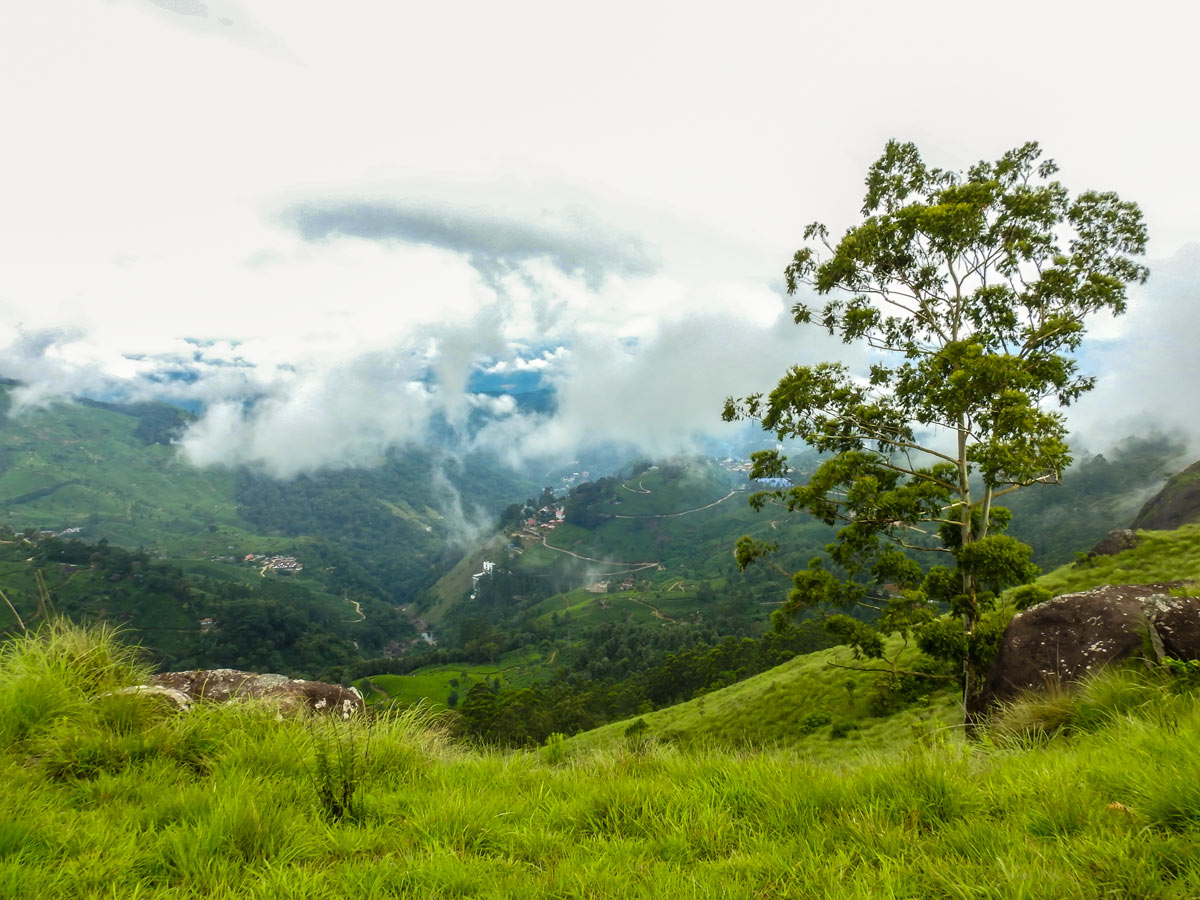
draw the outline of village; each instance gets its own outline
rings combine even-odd
[[[302,564],[294,556],[281,556],[249,553],[242,557],[242,562],[257,566],[260,570],[260,574],[264,574],[268,571],[274,571],[286,574],[296,574],[303,570]]]

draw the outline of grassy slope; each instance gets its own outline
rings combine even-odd
[[[961,722],[961,708],[950,691],[931,686],[930,703],[877,719],[869,716],[867,699],[872,676],[837,668],[829,663],[856,664],[847,648],[840,647],[796,658],[774,669],[689,702],[641,716],[648,727],[646,735],[683,743],[705,742],[731,746],[775,744],[800,747],[814,756],[824,758],[843,756],[847,748],[878,749],[926,730],[955,726]],[[1107,584],[1160,582],[1200,578],[1200,524],[1168,532],[1141,532],[1141,545],[1114,557],[1099,557],[1086,567],[1064,566],[1044,575],[1038,582],[1057,594],[1088,589]],[[580,746],[598,746],[620,740],[634,720],[622,720],[573,738]],[[815,713],[827,713],[834,722],[805,735],[802,720]],[[860,728],[841,740],[830,738],[832,723],[856,722]],[[589,608],[585,604],[579,610],[582,619]]]
[[[594,593],[584,589],[579,589],[548,598],[536,606],[538,624],[548,625],[556,614],[569,616],[569,624],[574,627],[583,627],[609,622],[632,622],[651,625],[693,620],[704,612],[698,608],[695,590],[681,589],[648,592],[636,590],[607,593]]]
[[[4,523],[18,529],[29,525],[56,530],[68,527],[84,528],[81,537],[92,542],[103,536],[120,546],[160,548],[180,557],[227,553],[230,543],[239,549],[250,543],[257,547],[261,537],[250,532],[237,513],[231,472],[197,469],[180,460],[172,447],[145,444],[133,435],[137,418],[82,405],[68,405],[46,410],[34,410],[18,418],[9,418],[0,427],[0,505]],[[33,492],[54,488],[51,492],[32,497]]]
[[[504,559],[504,548],[508,540],[507,536],[495,534],[483,541],[481,545],[471,551],[431,588],[427,595],[430,601],[428,606],[420,610],[419,615],[423,620],[436,624],[440,623],[449,609],[471,592],[472,575],[481,571],[483,561]]]
[[[1038,583],[1058,594],[1082,590],[1106,584],[1149,583],[1180,580],[1200,580],[1200,523],[1185,526],[1173,531],[1139,531],[1140,545],[1115,556],[1097,557],[1085,566],[1063,566],[1043,576]]]
[[[647,726],[642,735],[675,743],[732,747],[791,746],[811,758],[833,759],[910,742],[915,736],[956,729],[962,716],[956,696],[932,683],[928,702],[885,717],[871,717],[868,698],[876,675],[832,665],[862,665],[847,648],[841,647],[801,656],[761,674],[684,703],[638,716]],[[621,741],[634,720],[623,720],[573,737],[572,744],[581,747],[600,747]],[[857,725],[843,737],[834,737],[836,726]],[[823,724],[806,726],[806,720],[813,716]]]
[[[147,699],[102,695],[137,672],[79,643],[40,654],[25,650],[0,657],[0,896],[53,898],[210,896],[221,898],[750,898],[1005,897],[1065,899],[1103,897],[1185,898],[1200,895],[1200,715],[1196,699],[1160,694],[1092,731],[1038,745],[965,745],[954,739],[912,744],[898,752],[821,763],[791,748],[756,752],[685,749],[630,740],[602,751],[550,747],[531,753],[477,753],[453,747],[413,714],[369,723],[284,719],[252,707],[213,707],[182,716],[160,712]],[[350,816],[329,818],[319,788],[350,788]]]

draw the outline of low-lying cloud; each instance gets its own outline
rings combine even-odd
[[[719,419],[723,398],[771,388],[789,365],[838,358],[861,370],[866,362],[858,348],[842,344],[815,327],[796,327],[786,311],[788,300],[763,287],[741,285],[743,303],[690,302],[702,290],[654,276],[588,288],[562,272],[653,269],[634,251],[583,252],[597,244],[531,225],[506,236],[486,236],[485,219],[459,218],[431,230],[417,227],[430,217],[414,215],[358,223],[375,241],[423,234],[447,253],[511,260],[524,274],[535,271],[534,254],[557,260],[556,281],[534,283],[525,299],[496,292],[472,313],[373,335],[371,316],[347,320],[347,338],[336,345],[298,342],[291,353],[260,338],[250,341],[176,339],[157,351],[125,354],[101,349],[82,328],[15,329],[0,351],[0,374],[23,382],[13,393],[15,411],[79,395],[109,400],[167,399],[202,411],[178,442],[181,455],[198,466],[248,465],[282,479],[326,468],[374,465],[395,448],[437,441],[462,451],[488,450],[516,465],[571,459],[584,449],[607,444],[658,457],[699,448],[734,431]],[[1200,330],[1200,245],[1152,265],[1151,282],[1136,291],[1120,332],[1085,343],[1081,369],[1098,376],[1097,389],[1068,413],[1081,442],[1096,448],[1142,430],[1179,428],[1194,436],[1200,405],[1193,388],[1200,379],[1200,357],[1193,345]],[[351,232],[353,215],[303,218],[306,239]],[[555,402],[527,407],[497,390],[553,389]],[[530,314],[533,299],[557,310],[541,318]],[[669,299],[647,316],[644,299],[662,301],[661,286]],[[754,304],[761,313],[749,318],[743,311]],[[435,303],[438,284],[424,290]],[[464,514],[463,532],[475,526]],[[485,375],[489,394],[477,387]],[[774,305],[774,318],[760,314]]]

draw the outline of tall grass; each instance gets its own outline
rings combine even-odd
[[[34,632],[9,640],[0,646],[0,745],[22,740],[32,733],[64,716],[82,709],[99,693],[143,682],[151,669],[138,659],[138,650],[118,641],[116,630],[107,626],[81,627],[60,619],[46,623]]]
[[[1101,897],[1182,898],[1200,896],[1200,706],[1194,696],[1133,679],[1097,684],[1077,700],[1072,727],[1035,743],[896,740],[890,748],[824,762],[794,748],[763,750],[689,747],[621,738],[589,749],[568,744],[559,752],[477,753],[452,745],[425,712],[335,724],[353,743],[356,816],[331,817],[313,792],[311,720],[282,720],[254,706],[198,707],[186,715],[91,702],[61,710],[54,720],[0,746],[0,897],[492,898]],[[141,740],[114,765],[73,769],[55,763],[49,742],[69,739],[81,744]],[[189,730],[206,741],[205,766],[190,766],[167,737]]]

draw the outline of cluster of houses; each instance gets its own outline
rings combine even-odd
[[[753,464],[750,460],[726,457],[716,461],[725,471],[743,474],[749,476],[753,468]],[[795,482],[791,479],[779,478],[777,479],[756,479],[756,483],[763,484],[770,482],[778,482],[767,486],[776,487],[790,487]],[[793,468],[792,473],[798,475],[808,475],[812,472],[806,468]]]
[[[753,463],[749,460],[728,457],[718,460],[718,464],[727,471],[748,474],[752,469]]]
[[[587,586],[586,590],[591,593],[608,593],[611,583],[611,581],[597,581]],[[620,583],[619,590],[624,591],[628,591],[633,589],[635,585],[634,580],[632,576],[628,576]]]
[[[80,535],[83,529],[80,527],[71,527],[60,531],[44,530],[39,530],[35,532],[27,531],[23,533],[32,540],[42,540],[56,538],[70,538]]]
[[[540,508],[536,513],[525,520],[525,525],[528,530],[554,531],[565,519],[565,508],[560,506],[552,508],[548,506]]]
[[[243,562],[259,566],[265,570],[272,570],[292,574],[302,571],[303,565],[293,556],[273,556],[249,553],[243,557]]]

